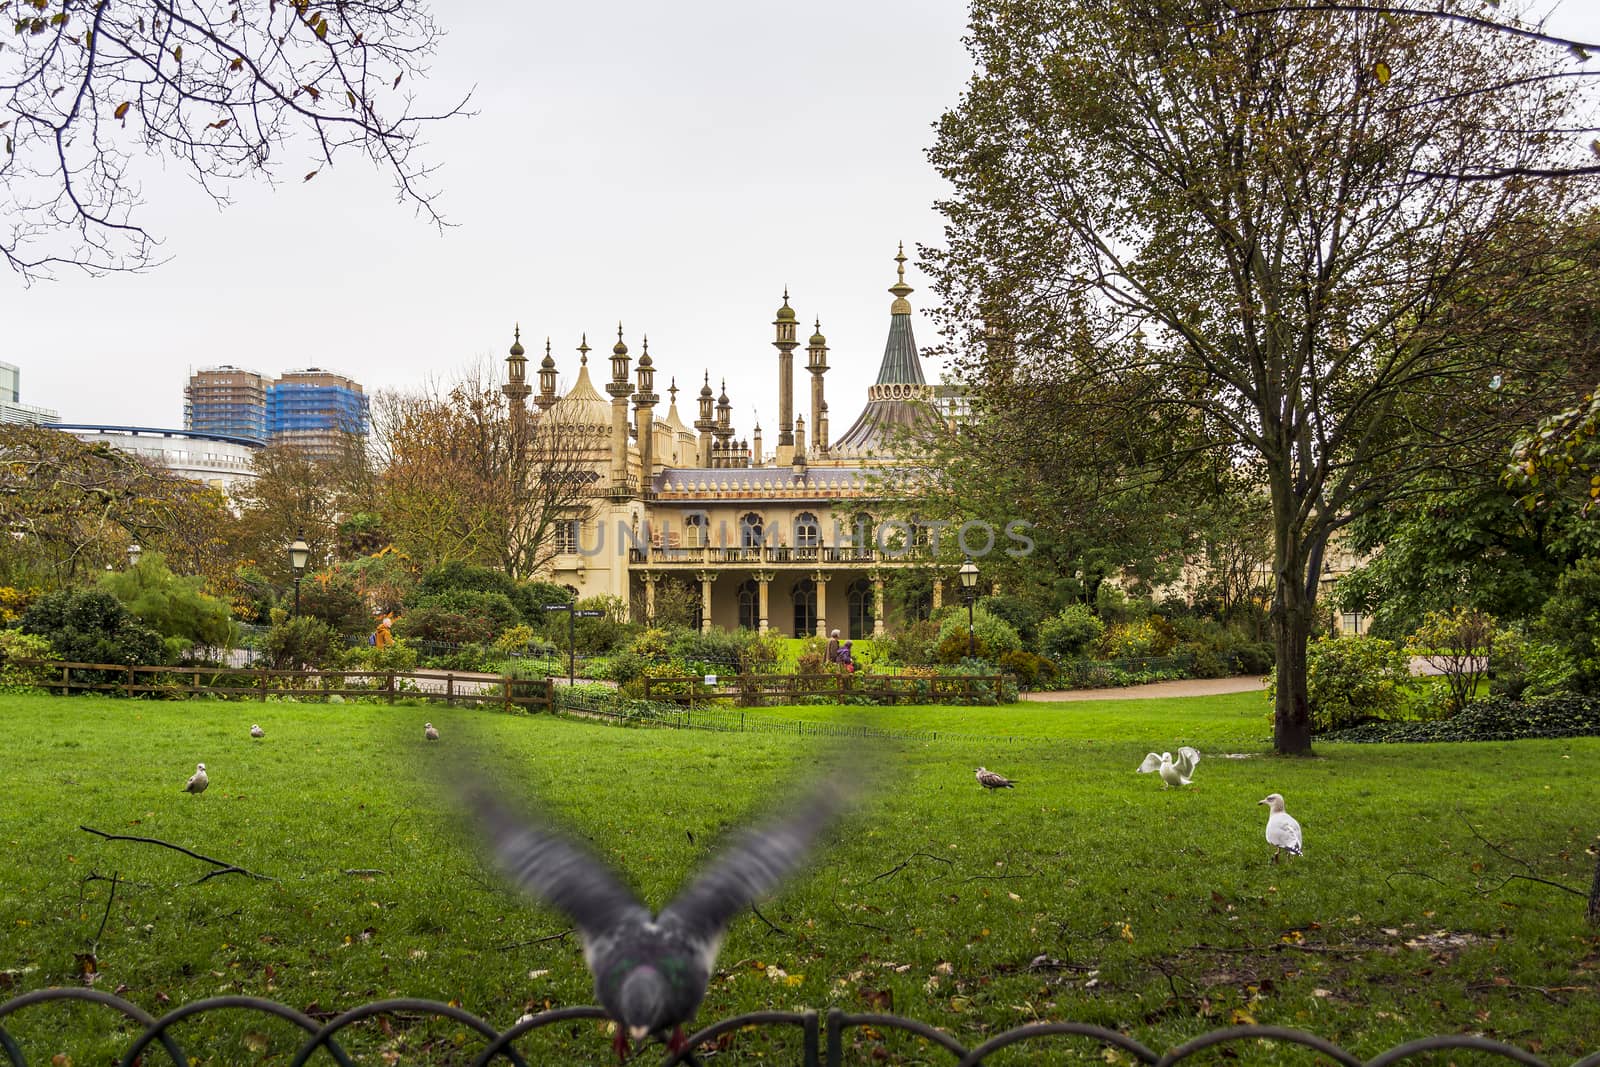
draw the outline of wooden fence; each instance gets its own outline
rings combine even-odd
[[[423,699],[454,705],[500,705],[503,710],[551,710],[553,683],[549,678],[530,679],[449,672],[409,672],[350,670],[292,670],[225,668],[198,666],[147,666],[16,659],[9,663],[38,672],[40,688],[63,695],[79,692],[106,692],[128,697],[149,696],[180,699],[207,694],[266,701],[270,695],[318,702],[335,696],[385,699],[392,704],[397,698]]]
[[[1006,675],[968,675],[926,676],[828,673],[792,674],[718,676],[716,684],[707,686],[701,677],[691,676],[643,678],[644,700],[686,704],[713,699],[732,699],[738,706],[757,707],[772,704],[791,704],[821,697],[844,703],[855,699],[883,704],[977,704],[1007,702]]]

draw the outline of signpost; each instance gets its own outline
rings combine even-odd
[[[588,609],[578,609],[572,604],[544,604],[542,610],[564,612],[568,614],[569,620],[569,686],[575,684],[575,618],[579,617],[588,618],[597,618],[602,617],[606,614],[604,610]]]

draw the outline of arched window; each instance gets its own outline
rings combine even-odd
[[[689,511],[684,516],[685,543],[687,547],[702,547],[708,544],[706,537],[708,515],[702,511]]]
[[[817,592],[815,582],[809,578],[802,578],[795,583],[792,594],[794,609],[794,631],[797,638],[815,636],[817,620]]]
[[[740,548],[758,548],[763,544],[764,530],[764,520],[758,513],[750,512],[741,516],[739,520]]]
[[[820,526],[815,514],[808,512],[802,512],[794,519],[793,545],[797,548],[815,548],[821,544]]]
[[[746,580],[737,587],[738,612],[739,626],[745,630],[759,630],[759,586],[755,580]]]
[[[847,590],[848,626],[848,636],[852,639],[871,638],[874,632],[875,610],[873,583],[864,577],[852,582]]]

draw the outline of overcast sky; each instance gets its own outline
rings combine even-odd
[[[297,164],[280,187],[239,186],[233,206],[218,210],[175,171],[146,181],[147,226],[164,238],[169,263],[146,275],[89,279],[72,275],[25,290],[16,275],[0,277],[9,313],[0,358],[21,366],[22,402],[57,408],[65,421],[181,427],[183,386],[192,368],[232,362],[270,375],[314,364],[350,374],[371,392],[451,376],[485,355],[504,358],[515,322],[535,364],[549,334],[565,386],[575,377],[580,333],[606,357],[620,318],[633,355],[647,332],[663,399],[671,376],[690,392],[679,404],[687,422],[703,371],[727,380],[739,435],[747,436],[757,409],[771,450],[777,424],[772,318],[786,285],[806,329],[819,314],[831,348],[828,387],[833,435],[842,434],[859,410],[883,350],[897,242],[937,244],[942,230],[932,203],[945,191],[924,157],[938,114],[955,102],[971,68],[962,43],[966,7],[956,0],[815,0],[803,6],[744,2],[442,5],[432,4],[449,29],[423,99],[440,104],[471,89],[476,116],[434,130],[430,155],[442,164],[443,212],[454,226],[442,235],[396,202],[387,177],[352,155],[305,183]],[[1600,4],[1569,0],[1549,21],[1551,31],[1600,41]],[[926,278],[908,263],[918,342],[935,344]],[[809,411],[807,375],[796,370],[796,412]]]

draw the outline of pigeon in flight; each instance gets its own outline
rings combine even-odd
[[[249,732],[251,737],[257,739],[263,738],[265,735],[263,728],[258,724],[252,724]]]
[[[431,722],[425,722],[424,731],[424,736],[427,741],[437,741],[439,738],[439,732]]]
[[[1165,752],[1158,754],[1151,751],[1137,769],[1141,773],[1157,772],[1167,787],[1181,787],[1190,783],[1201,755],[1195,748],[1184,746],[1178,750],[1178,757],[1175,762],[1171,753]]]
[[[744,832],[656,915],[609,868],[574,839],[550,826],[517,817],[485,791],[469,792],[468,802],[502,869],[526,892],[567,915],[578,929],[598,1001],[618,1024],[613,1048],[625,1060],[634,1041],[657,1038],[675,1055],[688,1046],[683,1025],[693,1019],[705,995],[723,937],[732,920],[800,867],[820,835],[842,812],[849,791],[830,778],[777,819]]]
[[[208,777],[204,763],[198,763],[196,771],[188,780],[184,788],[188,792],[192,794],[198,794],[204,791],[209,783]]]
[[[1004,788],[1015,788],[1015,782],[995,772],[990,771],[980,765],[976,772],[976,779],[981,786],[987,790],[994,790]]]
[[[1276,848],[1271,859],[1276,864],[1281,853],[1286,851],[1298,857],[1303,854],[1301,827],[1295,818],[1286,813],[1283,798],[1280,794],[1272,793],[1257,803],[1269,806],[1270,812],[1265,832],[1266,840]]]

